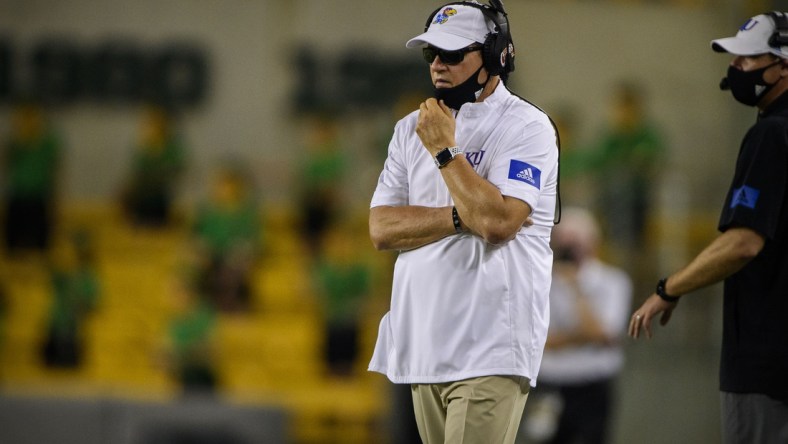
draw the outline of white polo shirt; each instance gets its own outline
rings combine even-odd
[[[547,116],[539,109],[514,95],[500,83],[494,93],[482,102],[465,104],[456,117],[456,140],[477,172],[498,188],[502,194],[524,200],[532,209],[533,226],[521,228],[513,240],[497,246],[489,244],[479,237],[469,234],[453,235],[413,250],[400,252],[395,265],[390,310],[381,321],[377,342],[369,369],[386,375],[394,383],[441,383],[488,375],[518,375],[528,377],[535,386],[548,328],[552,254],[549,243],[556,201],[558,155],[555,132]],[[431,156],[423,146],[415,132],[418,115],[418,110],[399,121],[389,146],[389,152],[370,206],[415,206],[441,207],[453,204],[450,194]]]

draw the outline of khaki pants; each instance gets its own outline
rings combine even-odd
[[[415,414],[420,436],[425,444],[513,444],[515,439],[529,391],[529,378],[517,376],[487,376],[460,381],[440,384],[412,384],[412,391]]]

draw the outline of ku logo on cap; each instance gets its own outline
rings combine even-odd
[[[436,15],[435,20],[434,18],[433,24],[443,24],[448,21],[449,17],[457,14],[457,10],[451,7],[446,7],[443,11]]]
[[[750,30],[755,27],[758,23],[758,21],[751,18],[741,26],[739,30],[742,31],[746,31]]]
[[[509,179],[521,181],[540,189],[540,185],[541,171],[537,168],[525,162],[514,160],[510,160],[510,168],[508,176]]]

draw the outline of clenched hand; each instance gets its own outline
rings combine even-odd
[[[435,98],[431,98],[420,104],[420,111],[416,128],[416,133],[424,145],[433,157],[441,150],[447,147],[451,147],[456,145],[455,134],[456,122],[451,109],[441,101],[439,103]]]

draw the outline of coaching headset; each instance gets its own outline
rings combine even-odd
[[[514,69],[514,58],[515,54],[513,42],[510,34],[508,18],[501,0],[490,0],[490,5],[467,1],[454,2],[441,6],[430,15],[425,25],[426,33],[436,14],[448,5],[460,5],[473,7],[479,9],[484,15],[489,20],[494,24],[494,32],[488,33],[483,44],[482,54],[483,66],[490,75],[499,75],[505,80]]]
[[[779,48],[779,47],[788,46],[788,19],[784,12],[773,11],[765,14],[772,18],[775,24],[775,31],[770,38],[768,42],[769,46]]]
[[[762,14],[769,16],[773,21],[775,25],[775,30],[768,40],[768,44],[770,47],[777,48],[788,46],[788,18],[785,13],[777,11],[770,11]],[[729,82],[727,77],[724,77],[721,81],[719,86],[721,90],[729,90],[730,88]]]

